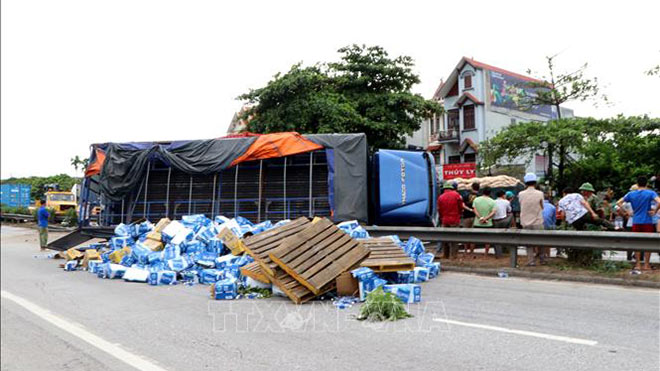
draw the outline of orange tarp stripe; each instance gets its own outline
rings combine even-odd
[[[287,156],[323,149],[324,147],[302,137],[299,133],[293,132],[287,132],[283,133],[277,133],[260,135],[244,154],[235,159],[230,166],[233,166],[242,162]]]
[[[85,174],[85,177],[89,177],[100,173],[105,159],[105,154],[102,150],[98,149],[95,149],[96,157],[95,161],[87,167]]]

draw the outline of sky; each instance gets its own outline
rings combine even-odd
[[[648,77],[643,72],[660,63],[660,30],[657,26],[660,1],[637,2],[603,1],[597,3],[574,1],[398,1],[232,1],[51,1],[11,0],[1,2],[1,178],[63,174],[77,175],[69,160],[75,156],[88,157],[91,143],[212,138],[224,135],[234,113],[243,105],[236,96],[266,84],[276,72],[285,72],[297,61],[307,65],[338,59],[337,49],[352,43],[383,46],[391,55],[410,55],[415,61],[415,71],[422,81],[412,90],[430,99],[441,79],[447,77],[463,55],[513,72],[545,71],[545,56],[559,54],[556,61],[559,71],[572,71],[588,61],[587,75],[597,78],[612,103],[596,107],[588,101],[567,104],[578,116],[609,117],[619,114],[660,116],[660,77]]]

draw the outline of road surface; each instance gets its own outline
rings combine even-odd
[[[1,370],[161,370],[229,369],[234,370],[288,369],[294,370],[325,369],[393,370],[411,369],[492,370],[659,370],[660,298],[658,290],[506,278],[492,278],[446,273],[422,286],[422,303],[409,306],[414,318],[393,323],[371,324],[354,320],[360,305],[338,311],[328,300],[296,307],[284,298],[254,300],[214,301],[209,299],[207,285],[157,287],[118,280],[102,280],[86,272],[65,272],[57,266],[62,261],[38,258],[36,231],[2,225],[1,266],[2,291],[1,312]]]

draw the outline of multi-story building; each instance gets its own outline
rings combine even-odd
[[[424,122],[420,131],[408,140],[410,145],[421,146],[435,155],[437,165],[465,163],[476,163],[479,150],[479,143],[493,136],[503,128],[513,123],[519,122],[540,121],[544,122],[557,117],[556,108],[551,106],[529,107],[521,107],[518,102],[521,94],[534,94],[535,89],[530,86],[529,82],[543,83],[543,81],[482,63],[470,58],[463,57],[445,81],[441,81],[433,96],[445,109],[445,113]],[[542,175],[547,167],[545,157],[540,153],[531,163],[526,159],[516,159],[508,168],[516,168],[521,172],[530,171]],[[562,117],[573,117],[572,110],[561,107]],[[426,143],[420,142],[421,137],[427,137]]]

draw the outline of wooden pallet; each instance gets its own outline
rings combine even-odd
[[[364,259],[369,253],[368,249],[335,226],[332,222],[324,218],[319,221],[308,226],[300,232],[284,240],[279,247],[269,253],[270,259],[286,272],[316,295],[320,295],[327,285],[335,281],[336,277]]]
[[[369,268],[377,272],[390,272],[412,270],[415,266],[415,262],[409,257],[405,253],[401,247],[388,237],[382,237],[380,238],[362,239],[358,240],[370,251],[368,258],[363,261],[360,266]]]
[[[258,263],[255,261],[244,266],[240,268],[241,275],[249,277],[257,281],[264,283],[271,283],[268,277],[263,271]]]
[[[279,227],[268,230],[253,236],[249,236],[243,240],[243,245],[247,253],[252,256],[259,265],[264,273],[269,277],[273,277],[275,273],[274,269],[276,266],[272,261],[268,255],[270,251],[278,247],[284,239],[301,231],[310,223],[309,219],[305,217],[301,217]]]
[[[313,299],[318,296],[305,287],[284,271],[278,267],[274,269],[275,275],[267,277],[296,304],[302,304]],[[336,286],[334,280],[332,283],[323,288],[321,294],[334,290]]]

